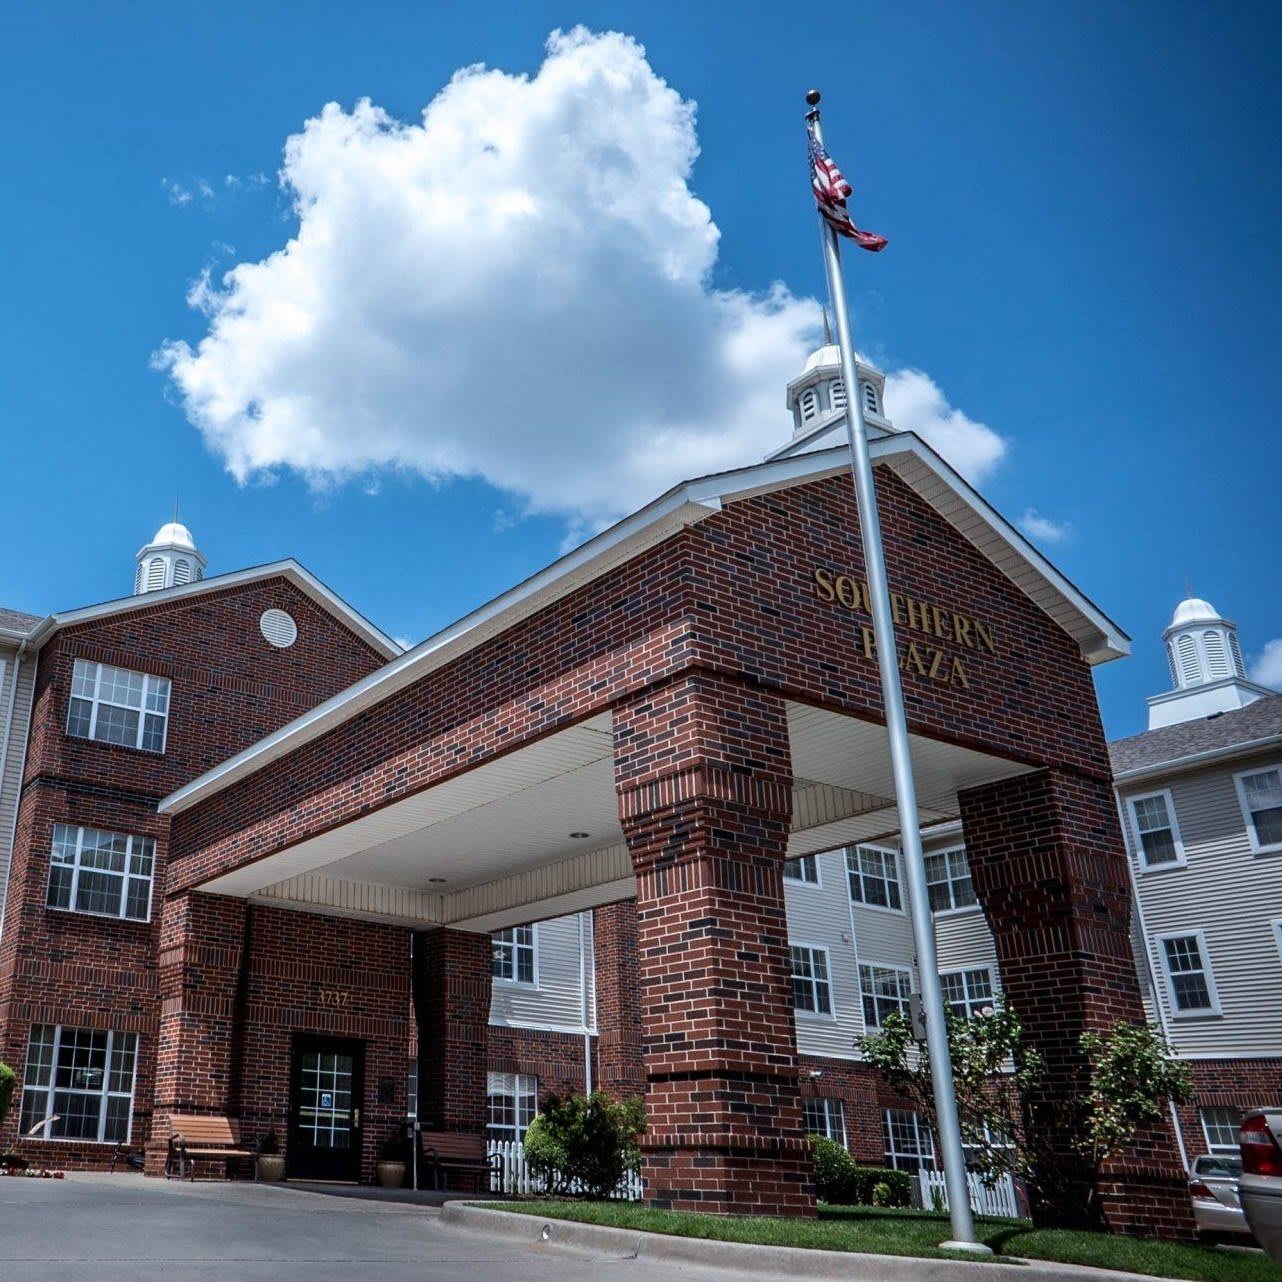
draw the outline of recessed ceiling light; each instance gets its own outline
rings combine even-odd
[[[590,837],[589,833],[581,831],[570,832],[569,836],[573,839],[584,839]]]
[[[439,877],[429,877],[428,879],[429,883],[433,884],[437,884],[444,883],[447,879],[437,876]]]

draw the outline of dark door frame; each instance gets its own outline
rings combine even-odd
[[[310,1032],[294,1032],[291,1037],[290,1056],[287,1161],[289,1177],[294,1179],[345,1182],[359,1182],[361,1173],[364,1112],[365,1108],[364,1091],[366,1044],[364,1040]],[[303,1054],[315,1050],[351,1056],[352,1064],[350,1145],[343,1149],[314,1147],[304,1140],[301,1127],[300,1102]]]

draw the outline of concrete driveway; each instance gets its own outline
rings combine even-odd
[[[106,1282],[110,1279],[177,1282],[429,1282],[441,1279],[466,1279],[470,1282],[575,1282],[616,1277],[622,1282],[647,1282],[651,1279],[727,1279],[726,1273],[545,1246],[529,1246],[447,1226],[434,1207],[352,1197],[349,1190],[227,1183],[178,1184],[134,1175],[71,1174],[64,1181],[0,1178],[0,1277],[7,1282]]]

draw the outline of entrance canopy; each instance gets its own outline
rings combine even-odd
[[[202,890],[312,911],[420,927],[447,925],[460,930],[489,931],[630,898],[636,886],[618,815],[611,717],[605,713],[419,793],[197,887]],[[788,853],[791,858],[851,843],[893,838],[899,826],[884,726],[793,702],[787,706],[794,776],[794,820]],[[958,791],[1028,771],[1030,767],[982,752],[914,735],[913,752],[923,824],[956,819]]]

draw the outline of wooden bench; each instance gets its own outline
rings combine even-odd
[[[435,1188],[446,1190],[450,1174],[470,1176],[478,1193],[488,1193],[491,1188],[491,1176],[499,1172],[501,1161],[497,1154],[492,1156],[487,1153],[485,1139],[482,1135],[453,1132],[421,1131],[419,1137],[423,1161]]]
[[[224,1116],[190,1115],[174,1114],[169,1118],[170,1130],[165,1171],[166,1177],[194,1180],[194,1168],[197,1161],[213,1161],[254,1160],[254,1150],[241,1142],[238,1125],[233,1119]]]

